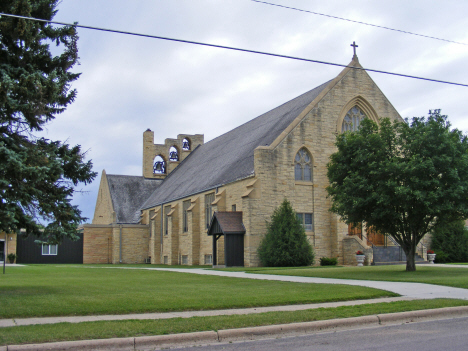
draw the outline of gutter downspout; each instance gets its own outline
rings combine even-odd
[[[161,215],[160,234],[160,263],[164,263],[163,256],[163,236],[164,226],[163,228],[164,222],[164,204],[161,204]]]
[[[120,230],[119,237],[119,262],[122,263],[122,225],[119,225],[119,232]]]

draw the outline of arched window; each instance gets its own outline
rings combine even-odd
[[[184,150],[190,150],[191,146],[190,144],[190,140],[186,138],[183,139],[182,148]]]
[[[176,147],[172,146],[169,150],[169,160],[175,162],[175,161],[179,161],[179,156],[178,151]]]
[[[366,116],[361,110],[358,106],[355,106],[349,110],[343,119],[342,128],[341,127],[342,132],[351,131],[357,131],[359,128],[360,123]]]
[[[312,160],[310,155],[306,149],[302,148],[298,152],[295,157],[295,180],[312,181]]]
[[[162,157],[158,155],[159,156],[156,156],[154,160],[153,173],[156,174],[165,174],[166,172],[166,163]]]

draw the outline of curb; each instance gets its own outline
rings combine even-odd
[[[468,316],[468,306],[460,306],[428,310],[394,313],[318,321],[244,328],[190,333],[152,336],[106,339],[88,340],[22,345],[0,346],[0,351],[29,351],[33,350],[42,351],[99,351],[106,350],[119,351],[152,350],[172,346],[203,345],[221,342],[230,342],[271,338],[280,336],[282,337],[303,335],[323,331],[353,328],[364,326],[373,326],[409,323],[417,321],[453,318]]]
[[[380,321],[380,324],[408,323],[416,321],[420,321],[426,319],[436,319],[453,318],[460,317],[468,315],[468,306],[462,306],[458,307],[451,307],[428,310],[422,310],[406,312],[392,313],[377,315]]]
[[[220,342],[227,342],[245,340],[253,340],[257,339],[281,336],[292,336],[301,335],[326,330],[341,328],[349,328],[358,326],[373,325],[379,325],[379,319],[375,314],[373,316],[351,317],[353,318],[337,319],[297,323],[265,326],[244,328],[238,329],[222,330],[218,331],[219,339]]]

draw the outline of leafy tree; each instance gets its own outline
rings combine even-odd
[[[84,220],[79,209],[70,203],[75,186],[82,182],[86,184],[92,181],[97,174],[91,171],[92,163],[84,161],[84,155],[79,146],[72,146],[60,141],[52,141],[38,136],[43,127],[66,109],[76,96],[76,91],[71,89],[70,84],[78,78],[79,74],[71,72],[78,59],[77,42],[78,38],[76,30],[73,26],[63,26],[55,28],[49,23],[6,16],[1,16],[0,21],[0,231],[11,233],[24,228],[27,234],[42,235],[49,243],[58,243],[65,236],[76,238],[75,230],[78,224]],[[13,15],[52,20],[57,11],[58,0],[1,0],[0,5],[0,12]],[[56,57],[51,53],[50,44],[55,44]],[[41,222],[46,226],[41,233]]]
[[[264,266],[280,267],[295,266],[306,266],[312,264],[314,257],[312,248],[307,238],[303,227],[292,207],[290,203],[285,199],[281,205],[274,212],[268,225],[267,233],[262,240],[258,249],[258,253],[261,261]]]
[[[391,123],[388,119],[381,119],[380,127],[369,119],[363,121],[358,131],[343,133],[337,136],[336,144],[338,151],[332,155],[328,167],[328,176],[330,184],[327,190],[332,200],[331,211],[339,214],[346,223],[365,222],[368,227],[373,226],[377,231],[392,236],[404,251],[407,257],[406,271],[416,271],[414,256],[417,245],[423,236],[439,226],[444,222],[462,219],[468,217],[468,141],[466,136],[456,129],[452,130],[447,117],[440,114],[440,110],[431,111],[428,118],[414,118],[406,123],[400,122]]]
[[[468,262],[468,230],[465,226],[465,221],[456,221],[442,224],[433,230],[431,248],[436,252],[436,261],[440,263],[453,262]]]

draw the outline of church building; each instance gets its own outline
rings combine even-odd
[[[332,153],[336,152],[335,139],[338,133],[357,129],[362,119],[369,118],[378,123],[384,117],[401,121],[401,116],[359,63],[356,55],[338,76],[291,100],[206,143],[203,135],[180,134],[174,139],[166,139],[164,144],[155,144],[153,131],[149,129],[143,133],[143,155],[142,176],[109,175],[103,170],[93,223],[84,226],[83,263],[144,263],[175,265],[199,265],[212,264],[232,266],[260,266],[257,248],[266,231],[266,222],[284,199],[288,199],[302,222],[308,239],[313,247],[317,263],[320,257],[337,257],[340,264],[354,264],[356,250],[365,251],[368,263],[372,262],[374,246],[391,245],[384,236],[349,226],[330,210],[331,204],[326,191],[328,183],[326,166]]]

